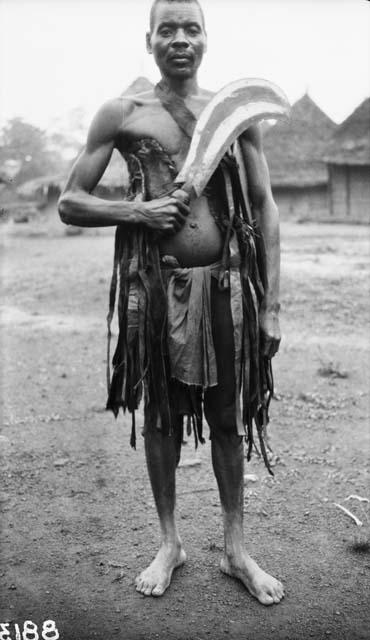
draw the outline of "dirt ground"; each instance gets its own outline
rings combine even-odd
[[[160,536],[145,467],[142,438],[135,452],[130,449],[128,420],[105,413],[106,314],[113,248],[112,230],[66,238],[63,227],[46,234],[40,226],[1,226],[3,295],[1,321],[1,396],[3,403],[1,446],[1,599],[0,622],[9,622],[10,638],[16,640],[16,625],[30,619],[39,626],[40,639],[43,620],[54,619],[62,640],[153,640],[158,638],[199,640],[228,638],[248,640],[326,638],[348,640],[369,638],[369,527],[359,527],[333,503],[348,507],[366,524],[366,503],[344,499],[351,494],[370,497],[366,470],[369,460],[369,323],[370,244],[369,227],[282,224],[282,345],[275,362],[276,397],[272,405],[271,441],[275,457],[274,478],[269,477],[262,463],[255,457],[244,471],[257,477],[246,480],[245,531],[250,550],[262,566],[285,582],[287,594],[282,604],[267,609],[252,599],[240,584],[218,571],[223,542],[219,502],[211,467],[209,442],[195,452],[192,441],[185,444],[178,474],[178,514],[181,533],[188,556],[187,564],[176,572],[171,587],[162,599],[145,598],[134,591],[133,578],[152,560]]]

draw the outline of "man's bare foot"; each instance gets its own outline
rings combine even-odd
[[[182,565],[186,559],[186,555],[180,544],[167,544],[163,543],[152,563],[135,579],[136,590],[146,596],[161,596],[169,586],[174,569]]]
[[[221,561],[221,570],[226,574],[239,579],[253,596],[260,602],[265,605],[270,605],[275,603],[279,603],[284,596],[284,589],[282,584],[276,579],[262,570],[252,558],[245,552],[240,557],[231,559],[225,556]]]

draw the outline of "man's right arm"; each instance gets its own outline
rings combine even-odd
[[[122,125],[124,113],[121,99],[116,99],[105,104],[99,111],[92,122],[89,132],[86,146],[76,161],[58,203],[58,208],[61,219],[64,223],[85,227],[113,226],[126,223],[133,224],[141,224],[160,233],[173,233],[180,229],[184,223],[189,209],[180,198],[170,197],[162,198],[148,202],[128,201],[112,201],[100,198],[91,193],[98,183],[109,163],[119,131]]]

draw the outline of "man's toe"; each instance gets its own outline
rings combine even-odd
[[[141,580],[139,584],[138,585],[137,590],[142,593],[144,593],[145,589],[147,585],[145,581],[146,580]]]
[[[162,584],[158,584],[153,590],[152,592],[152,596],[156,596],[157,597],[162,596],[166,589],[166,586]]]
[[[259,597],[259,601],[263,604],[266,605],[270,605],[274,603],[274,600],[272,596],[266,593]]]
[[[147,583],[145,583],[143,587],[142,592],[145,596],[150,596],[152,592],[153,588],[153,586]]]

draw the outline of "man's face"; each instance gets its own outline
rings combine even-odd
[[[164,76],[178,78],[190,78],[194,76],[202,60],[206,47],[206,34],[204,28],[201,11],[198,5],[192,2],[188,3],[175,2],[171,3],[161,2],[156,7],[152,32],[147,35],[147,47],[149,52],[153,54],[158,67]]]

